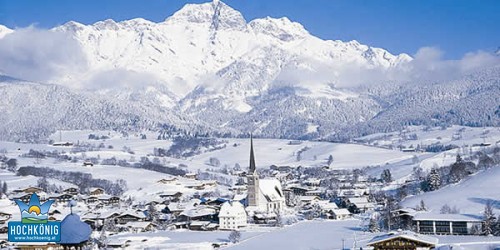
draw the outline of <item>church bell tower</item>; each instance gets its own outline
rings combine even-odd
[[[249,171],[247,175],[247,182],[248,188],[247,186],[248,193],[247,197],[249,206],[258,206],[259,204],[259,194],[260,190],[259,185],[259,177],[256,170],[255,160],[253,148],[253,139],[251,135],[250,142],[250,160]]]

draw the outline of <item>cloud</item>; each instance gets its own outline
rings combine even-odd
[[[461,59],[455,60],[449,60],[443,59],[444,52],[438,48],[432,47],[423,47],[417,51],[412,60],[392,68],[377,67],[364,65],[356,62],[342,63],[335,62],[328,64],[320,62],[315,59],[308,59],[300,58],[299,63],[294,62],[284,67],[276,79],[274,87],[289,86],[303,88],[314,90],[330,85],[342,88],[351,88],[361,86],[367,86],[374,83],[406,82],[416,84],[420,84],[423,82],[438,82],[452,80],[481,69],[487,68],[495,66],[500,66],[500,57],[492,53],[481,51],[471,52],[464,55]]]
[[[62,33],[39,29],[31,26],[26,28],[18,29],[14,32],[6,35],[4,38],[0,39],[0,71],[7,75],[26,80],[45,82],[58,78],[63,77],[65,72],[71,72],[84,71],[86,68],[86,59],[77,41],[69,36]]]
[[[131,89],[135,90],[142,89],[148,86],[160,84],[162,81],[153,74],[118,68],[117,69],[102,71],[92,74],[88,79],[81,82],[80,88],[87,89],[114,89],[118,88],[123,89]]]
[[[444,52],[437,48],[433,47],[425,47],[418,50],[414,56],[414,60],[408,63],[406,70],[401,72],[396,72],[396,80],[421,81],[419,80],[434,81],[442,81],[451,80],[464,75],[481,69],[500,65],[500,57],[488,52],[480,51],[472,52],[465,54],[460,60],[446,60],[442,58]]]

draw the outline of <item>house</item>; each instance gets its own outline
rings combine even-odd
[[[121,199],[117,196],[105,195],[100,195],[98,198],[99,201],[105,205],[114,205],[119,204],[120,200]]]
[[[21,189],[17,189],[12,192],[15,193],[28,193],[30,194],[35,193],[39,193],[43,192],[43,189],[42,189],[38,187],[26,187],[28,188]]]
[[[66,193],[62,193],[64,194],[55,194],[49,195],[48,199],[54,200],[58,202],[66,202],[70,201],[73,197],[73,195]]]
[[[144,221],[146,218],[145,214],[143,212],[133,211],[125,211],[116,217],[116,221],[120,224],[125,224],[129,222],[133,222]]]
[[[195,173],[187,173],[183,176],[188,179],[192,179],[195,180],[197,176],[197,174]]]
[[[301,204],[304,205],[305,205],[317,202],[318,201],[320,201],[320,198],[317,196],[298,196],[298,198]]]
[[[365,212],[373,210],[375,208],[375,204],[372,203],[368,201],[367,197],[352,197],[347,200],[346,204],[349,210],[353,213],[365,213]]]
[[[475,227],[481,228],[482,222],[481,216],[476,216],[461,214],[443,214],[421,213],[416,213],[413,217],[413,222],[417,229],[417,233],[428,234],[434,234],[457,235],[469,235],[473,233]]]
[[[98,196],[96,195],[87,195],[85,196],[81,196],[81,198],[84,202],[86,204],[94,204],[98,202]]]
[[[100,195],[104,194],[104,189],[100,188],[91,188],[89,193],[91,194],[89,195]]]
[[[209,221],[193,221],[189,223],[189,228],[190,230],[205,231],[212,231],[217,229],[218,228],[218,224],[217,223],[213,223]]]
[[[0,210],[0,224],[6,222],[12,218],[12,214],[4,212],[1,212]]]
[[[141,221],[130,221],[123,225],[122,228],[126,228],[135,233],[144,232],[153,231],[156,229],[157,225],[151,222]]]
[[[29,203],[32,193],[19,192],[21,193],[16,193],[10,196],[10,199],[13,200],[20,200],[24,202],[25,203]],[[40,197],[41,202],[42,201],[42,197]]]
[[[328,219],[341,220],[347,219],[351,217],[353,215],[348,211],[350,210],[343,208],[339,208],[341,209],[334,209],[330,210],[327,214]]]
[[[64,189],[63,192],[66,193],[73,195],[75,195],[79,194],[79,192],[78,188],[72,187],[66,189]]]
[[[73,143],[71,142],[55,142],[51,145],[54,146],[73,146]]]
[[[367,245],[373,247],[374,250],[394,250],[398,249],[405,250],[422,249],[420,250],[429,249],[434,249],[438,242],[437,238],[427,236],[414,233],[410,231],[400,231],[396,232],[389,232],[389,233],[377,236],[370,240]]]
[[[218,213],[216,209],[215,208],[211,206],[202,205],[198,205],[196,206],[192,206],[188,207],[181,212],[179,216],[179,220],[182,221],[186,221],[190,222],[195,221],[217,221],[217,217]]]
[[[94,164],[90,161],[84,161],[83,164],[83,166],[91,166],[91,168]]]
[[[174,202],[179,200],[183,194],[184,193],[182,193],[178,191],[163,191],[159,196],[160,198],[165,199],[169,201],[174,201]]]
[[[0,234],[7,234],[8,232],[8,224],[4,222],[0,222]]]
[[[219,229],[224,230],[236,230],[241,227],[247,226],[247,215],[243,205],[239,202],[225,202],[221,207],[219,214]]]
[[[131,241],[131,240],[124,238],[113,238],[109,240],[107,244],[107,247],[112,248],[118,248],[123,249],[129,246],[129,244]]]
[[[174,177],[170,178],[165,178],[161,179],[158,181],[156,182],[163,184],[176,184],[176,183],[178,179]]]

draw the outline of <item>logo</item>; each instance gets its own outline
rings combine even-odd
[[[12,242],[56,242],[60,241],[60,233],[61,223],[58,221],[48,221],[49,216],[48,215],[50,206],[54,203],[54,200],[49,200],[42,204],[41,204],[37,194],[33,193],[28,204],[27,204],[20,200],[14,200],[19,207],[21,214],[21,221],[8,222],[8,240]]]

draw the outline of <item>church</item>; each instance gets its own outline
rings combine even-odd
[[[271,212],[280,213],[283,211],[285,204],[285,200],[281,185],[278,179],[260,179],[256,170],[255,158],[254,154],[253,145],[253,140],[251,137],[250,142],[250,162],[249,171],[247,175],[247,188],[248,192],[247,197],[247,209],[253,210],[266,213],[273,213]]]

